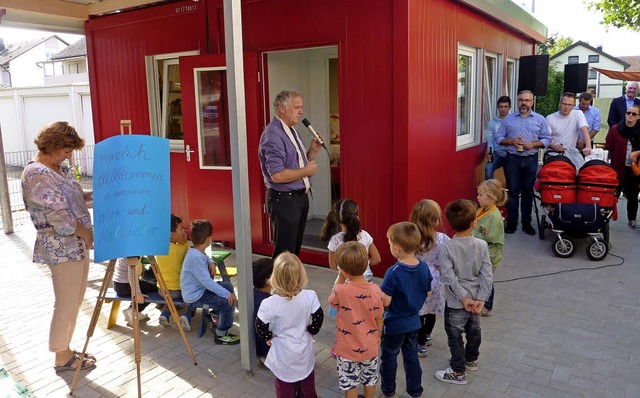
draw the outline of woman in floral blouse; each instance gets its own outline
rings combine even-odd
[[[34,262],[47,264],[50,268],[55,298],[54,309],[50,327],[49,350],[56,353],[54,370],[75,370],[78,365],[83,369],[95,368],[95,358],[88,354],[80,364],[79,354],[69,348],[69,344],[74,332],[77,317],[86,290],[89,264],[88,250],[93,246],[93,235],[91,218],[86,203],[92,197],[90,192],[85,193],[64,160],[71,158],[73,150],[84,148],[84,140],[79,137],[75,129],[65,122],[54,122],[42,129],[34,141],[39,151],[24,169],[22,176],[23,199],[37,232],[33,258]]]

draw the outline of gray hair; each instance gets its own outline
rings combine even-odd
[[[277,94],[274,100],[273,104],[275,113],[278,114],[280,105],[282,105],[286,108],[288,108],[290,104],[291,97],[302,97],[302,94],[294,90],[290,90],[286,89],[288,90],[283,90]]]
[[[533,99],[534,95],[532,91],[528,90],[522,90],[518,93],[518,97],[519,96],[523,94],[530,94]]]

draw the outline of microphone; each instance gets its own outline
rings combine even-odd
[[[316,140],[328,151],[328,150],[324,142],[319,135],[311,125],[311,123],[305,117],[302,121],[303,125],[308,128],[313,135]]]

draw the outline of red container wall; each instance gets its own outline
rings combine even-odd
[[[504,56],[505,64],[507,56],[516,59],[523,55],[532,55],[534,50],[533,42],[509,30],[504,26],[455,2],[447,0],[434,0],[424,1],[412,0],[396,7],[396,14],[408,20],[408,31],[402,31],[397,35],[406,34],[408,45],[406,57],[396,53],[395,58],[398,65],[394,87],[406,86],[406,95],[396,94],[396,112],[406,124],[408,133],[405,145],[395,156],[398,160],[406,153],[407,180],[393,184],[399,189],[406,184],[406,202],[394,204],[398,218],[407,217],[414,203],[423,198],[433,198],[443,207],[450,201],[462,198],[475,200],[477,184],[481,175],[481,166],[485,151],[484,143],[462,150],[456,150],[457,56],[458,43],[478,48]],[[395,132],[404,128],[404,124],[395,128]],[[481,135],[481,128],[477,127],[476,134]],[[408,76],[405,84],[403,76]],[[504,82],[499,82],[501,90]]]

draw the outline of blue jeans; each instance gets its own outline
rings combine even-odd
[[[485,178],[486,180],[494,178],[494,171],[500,168],[504,168],[506,164],[506,156],[501,156],[494,153],[494,158],[493,162],[487,162],[485,168]],[[502,169],[505,173],[505,179],[506,177],[506,169]]]
[[[494,286],[492,285],[491,293],[489,297],[486,301],[484,305],[484,307],[487,311],[491,311],[493,307],[494,296],[495,294]]]
[[[233,319],[235,310],[235,306],[229,304],[226,299],[217,295],[209,290],[205,290],[204,294],[196,302],[190,303],[191,306],[196,307],[201,307],[206,304],[214,311],[219,314],[219,323],[217,328],[219,332],[224,332],[231,328],[233,324]],[[232,283],[223,281],[218,283],[223,287],[232,293],[235,292]]]
[[[507,221],[507,226],[516,227],[518,223],[518,209],[520,206],[521,220],[523,225],[531,225],[532,215],[533,191],[538,165],[538,158],[537,153],[529,156],[519,156],[508,154],[505,168],[508,184]]]
[[[479,349],[481,342],[481,330],[479,316],[468,312],[464,309],[451,308],[447,306],[445,309],[445,329],[451,354],[450,366],[453,371],[459,373],[465,372],[465,363],[469,361],[476,361],[479,356]],[[465,346],[462,336],[465,332],[467,342]]]
[[[414,330],[406,333],[392,334],[383,333],[382,338],[382,349],[380,359],[381,392],[385,395],[390,396],[395,394],[396,386],[397,356],[402,349],[403,362],[406,378],[406,388],[407,392],[410,396],[417,397],[421,395],[423,391],[421,384],[422,371],[418,356],[416,343],[418,330]]]

